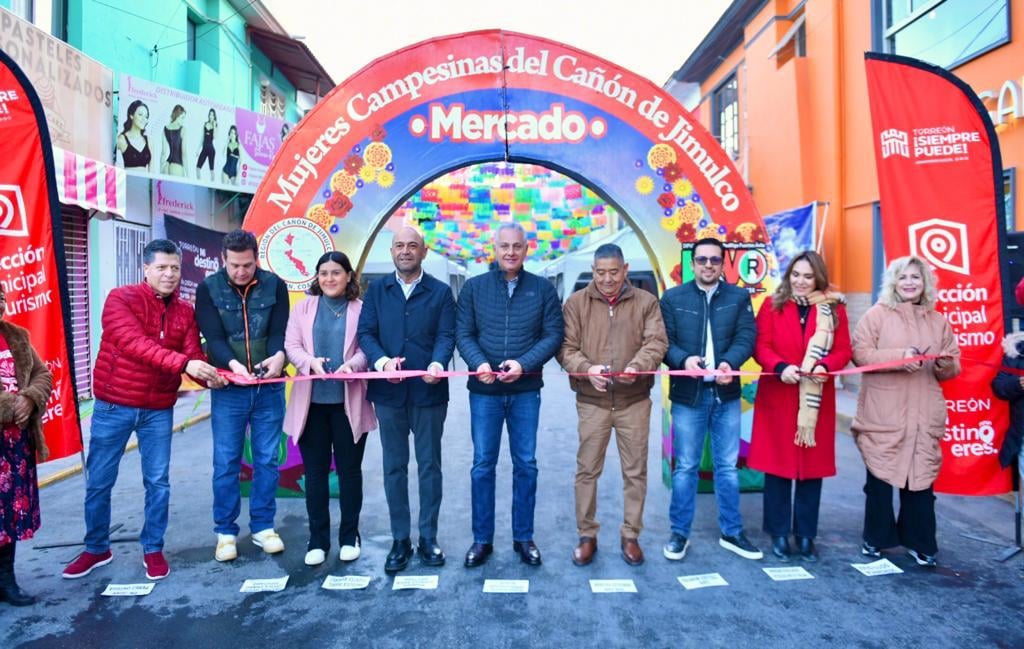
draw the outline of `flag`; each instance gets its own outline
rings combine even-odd
[[[944,461],[934,490],[961,495],[990,495],[1010,491],[1010,473],[1001,469],[997,452],[1008,425],[1007,405],[994,397],[989,384],[1001,360],[1001,342],[1004,332],[1001,277],[1007,277],[1000,254],[1005,241],[1001,161],[997,137],[987,112],[971,87],[945,69],[908,57],[866,53],[867,76],[880,195],[884,246],[888,260],[914,254],[931,264],[938,278],[936,309],[949,320],[962,353],[962,374],[942,384],[947,406],[946,432],[941,442]]]

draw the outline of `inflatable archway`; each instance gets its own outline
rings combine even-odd
[[[738,171],[716,141],[677,101],[651,82],[598,57],[555,42],[523,34],[492,30],[435,38],[379,58],[336,87],[290,133],[257,190],[243,225],[260,239],[260,264],[280,275],[294,292],[303,292],[313,280],[315,260],[326,250],[340,249],[363,262],[373,237],[394,209],[424,184],[452,169],[490,161],[531,162],[552,168],[586,183],[623,213],[643,241],[663,288],[686,280],[690,265],[683,245],[703,236],[715,236],[727,243],[727,276],[750,288],[759,302],[778,273],[761,218]],[[527,229],[535,226],[525,211],[509,208],[495,220],[521,219]]]

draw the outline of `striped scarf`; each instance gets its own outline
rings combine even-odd
[[[824,357],[829,354],[833,346],[836,321],[834,305],[842,300],[840,295],[819,291],[815,291],[804,297],[793,296],[794,302],[799,305],[815,306],[817,313],[815,330],[810,339],[800,366],[801,373],[811,373]],[[799,382],[799,405],[796,436],[794,442],[798,447],[815,447],[815,431],[825,383],[818,383],[805,376]]]

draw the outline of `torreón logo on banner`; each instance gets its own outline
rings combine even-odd
[[[938,218],[934,218],[910,226],[908,230],[911,254],[923,258],[935,267],[970,276],[970,267],[967,225]]]
[[[880,136],[882,151],[882,156],[884,160],[892,155],[898,155],[910,158],[907,132],[893,128],[882,132]]]
[[[970,144],[982,144],[980,132],[972,130],[959,130],[950,124],[936,127],[912,128],[912,140],[907,131],[896,128],[889,128],[879,133],[882,160],[895,156],[913,159],[915,164],[931,164],[969,160]]]
[[[27,236],[27,223],[25,205],[21,187],[16,185],[0,185],[0,236]]]

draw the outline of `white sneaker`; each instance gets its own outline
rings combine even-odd
[[[274,554],[283,552],[285,548],[283,542],[278,534],[277,534],[272,527],[258,532],[251,535],[252,542],[257,546],[263,549],[266,554]]]
[[[361,553],[358,537],[354,545],[343,545],[340,550],[339,555],[340,560],[346,562],[350,562],[359,558]]]
[[[320,549],[312,549],[306,553],[304,561],[307,566],[313,566],[323,564],[326,558],[324,550]]]
[[[234,561],[237,557],[236,537],[234,535],[217,533],[218,540],[215,552],[215,559],[220,562]]]

